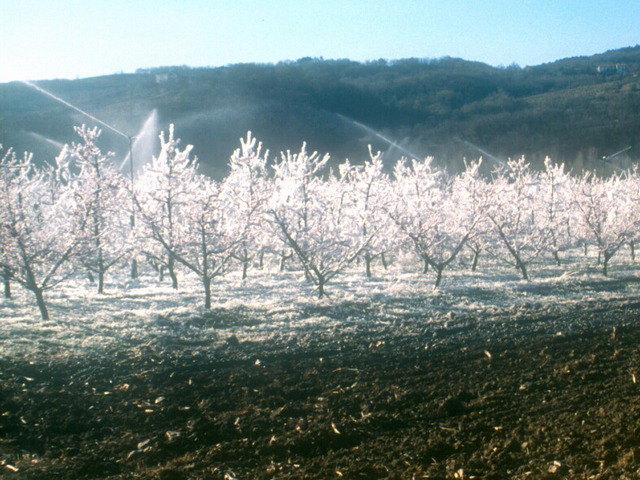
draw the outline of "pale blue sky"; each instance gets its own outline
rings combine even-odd
[[[360,61],[414,57],[431,58],[449,56],[484,62],[493,65],[535,65],[567,57],[599,53],[607,50],[640,44],[640,0],[414,0],[101,0],[0,0],[0,81],[87,77],[122,72],[129,73],[138,68],[169,65],[214,66],[245,62],[276,62],[304,57],[347,58]]]

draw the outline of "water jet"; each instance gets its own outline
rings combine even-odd
[[[99,119],[87,112],[74,105],[63,99],[31,82],[27,81],[20,81],[25,85],[30,87],[62,104],[87,117],[117,134],[123,137],[128,139],[130,137],[124,133],[116,128]]]
[[[497,157],[491,154],[485,150],[474,144],[466,140],[462,139],[460,139],[460,143],[461,142],[482,154],[483,155],[492,160],[496,163],[502,166],[505,166],[505,162]]]
[[[420,158],[413,152],[409,150],[402,145],[385,136],[379,132],[368,126],[360,122],[350,118],[338,113],[337,116],[346,122],[357,127],[378,138],[386,143],[392,147],[397,149],[411,158],[420,161]]]
[[[59,150],[61,150],[64,146],[65,145],[61,142],[57,141],[45,136],[35,132],[31,131],[25,133],[33,137],[37,140],[50,145],[57,148]]]
[[[158,131],[158,118],[157,109],[153,109],[146,119],[137,135],[130,137],[130,149],[119,166],[119,170],[122,171],[126,164],[132,159],[137,159],[139,164],[137,165],[131,160],[130,169],[136,170],[152,157],[155,145],[158,141],[157,137]]]

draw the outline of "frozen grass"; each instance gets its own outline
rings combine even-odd
[[[327,285],[328,298],[317,300],[312,286],[304,282],[303,274],[296,271],[280,273],[271,268],[251,270],[249,279],[243,282],[238,273],[230,274],[214,283],[212,312],[202,310],[203,295],[196,278],[181,271],[179,290],[173,290],[167,282],[159,284],[154,276],[146,271],[138,281],[117,280],[107,283],[105,295],[93,294],[94,286],[79,277],[46,294],[52,321],[41,321],[30,293],[15,287],[13,299],[0,299],[0,356],[49,357],[141,347],[148,344],[181,346],[195,351],[222,344],[233,334],[242,341],[267,340],[300,333],[311,334],[315,331],[327,334],[356,329],[364,321],[370,329],[377,323],[417,323],[434,326],[446,325],[454,318],[473,315],[483,318],[534,309],[553,312],[577,308],[595,302],[623,302],[640,300],[640,282],[637,265],[623,253],[614,258],[610,277],[601,276],[594,257],[587,260],[578,251],[564,254],[565,264],[559,267],[540,262],[531,269],[532,281],[522,281],[516,271],[485,258],[477,272],[470,272],[467,266],[460,264],[447,271],[441,289],[433,291],[433,274],[419,274],[415,262],[397,260],[386,272],[377,264],[374,278],[366,280],[360,267],[356,265]]]

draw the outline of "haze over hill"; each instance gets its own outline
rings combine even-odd
[[[164,67],[140,70],[133,74],[122,74],[76,80],[39,81],[37,85],[116,128],[123,136],[103,127],[102,151],[112,150],[120,160],[127,154],[130,145],[125,136],[136,136],[155,109],[157,122],[147,122],[147,132],[175,124],[176,134],[195,149],[205,172],[218,177],[224,172],[228,158],[248,129],[274,154],[286,149],[297,150],[305,140],[310,149],[330,153],[337,162],[347,157],[356,162],[368,156],[367,144],[385,152],[389,165],[401,156],[432,156],[455,171],[465,158],[488,157],[504,158],[524,155],[536,164],[547,155],[578,170],[598,168],[606,172],[601,158],[625,151],[606,162],[609,171],[627,167],[640,156],[640,80],[640,45],[585,57],[574,57],[523,69],[516,65],[501,68],[455,58],[384,60],[362,63],[346,60],[303,59],[275,64],[239,64],[215,68]],[[0,84],[0,144],[20,151],[33,151],[37,161],[52,161],[62,144],[77,140],[72,126],[95,123],[84,115],[20,82]],[[149,135],[153,144],[157,131]]]

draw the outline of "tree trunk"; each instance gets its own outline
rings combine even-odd
[[[242,275],[242,279],[243,281],[247,279],[248,275],[249,262],[248,253],[246,249],[244,249],[243,252],[242,265],[243,263]]]
[[[138,264],[137,259],[133,258],[131,262],[131,268],[130,273],[131,279],[137,279],[139,275]]]
[[[429,262],[424,258],[422,259],[423,263],[423,268],[422,272],[423,274],[427,274],[429,270]]]
[[[632,241],[630,242],[629,242],[631,258],[634,263],[636,259],[635,252],[635,243],[636,242]]]
[[[441,283],[443,277],[443,273],[444,267],[439,267],[437,268],[436,269],[437,275],[436,280],[434,285],[434,289],[438,289]]]
[[[479,258],[481,251],[480,249],[476,250],[473,250],[474,255],[473,256],[471,271],[474,272],[477,270],[477,269]]]
[[[138,264],[137,260],[134,256],[131,261],[130,277],[134,280],[138,278],[139,274]],[[133,230],[135,226],[135,210],[132,210],[130,217],[130,225]],[[133,175],[132,177],[132,183],[133,181]],[[133,168],[133,163],[131,165]]]
[[[508,241],[507,237],[504,233],[503,229],[499,225],[494,222],[500,237],[515,261],[515,265],[516,269],[520,271],[522,275],[523,279],[529,281],[529,278],[526,267],[519,254],[515,247]]]
[[[325,293],[324,287],[325,283],[325,282],[324,278],[320,277],[318,279],[318,299],[322,299],[324,297]]]
[[[288,256],[286,255],[284,250],[282,250],[280,256],[280,262],[279,271],[282,272],[285,270],[285,263]]]
[[[104,294],[104,276],[106,269],[103,254],[103,250],[99,243],[98,246],[98,256],[97,263],[98,285],[98,294]]]
[[[42,320],[46,321],[50,319],[49,315],[48,310],[45,303],[43,291],[40,287],[34,287],[32,290],[36,298],[36,300],[41,316]]]
[[[604,276],[608,276],[608,267],[610,259],[614,256],[614,253],[611,253],[605,250],[603,253],[603,260],[602,264],[603,268],[603,274]]]
[[[206,310],[210,310],[211,308],[211,279],[206,276],[202,278],[205,296],[205,304],[204,306]]]
[[[98,289],[97,293],[100,294],[104,294],[104,274],[105,272],[101,269],[98,273]]]
[[[8,298],[7,299],[11,298],[12,294],[11,289],[10,276],[6,268],[5,271],[3,275],[4,289],[4,298]]]
[[[553,256],[557,266],[561,266],[561,261],[559,255],[558,250],[554,250],[553,252]]]
[[[175,268],[171,268],[170,270],[169,268],[169,275],[171,280],[172,286],[173,289],[176,290],[178,289],[178,278],[175,272]]]
[[[372,271],[371,266],[372,260],[371,256],[369,252],[366,252],[364,257],[365,261],[365,273],[367,278],[372,278]]]
[[[517,269],[521,272],[523,279],[529,281],[529,278],[526,266],[518,257],[516,265]]]
[[[175,271],[175,260],[173,256],[169,254],[169,257],[167,261],[167,267],[169,275],[171,279],[173,289],[176,290],[178,289],[178,278]]]
[[[381,256],[381,260],[383,267],[386,270],[384,271],[388,270],[388,264],[386,260],[385,254],[383,253],[381,253],[380,256]]]

